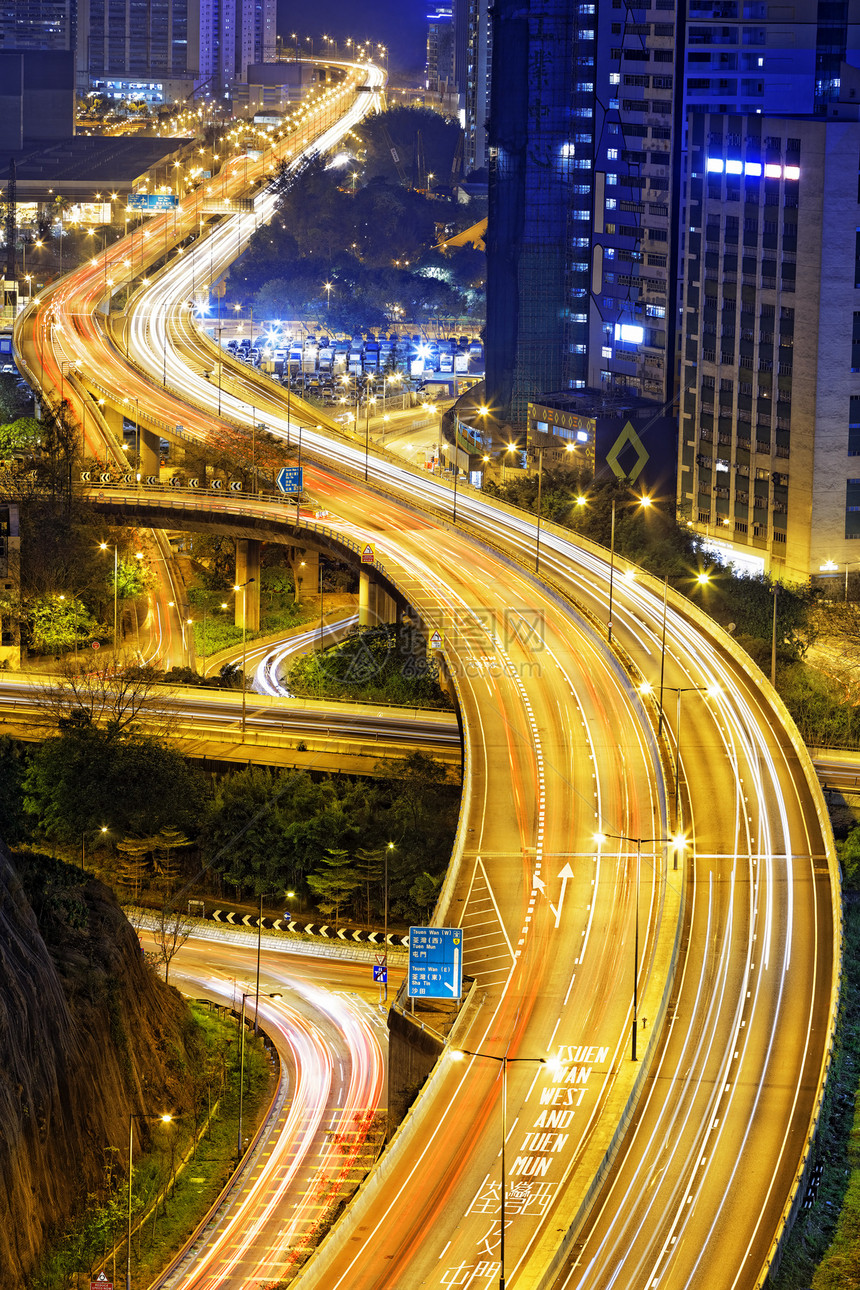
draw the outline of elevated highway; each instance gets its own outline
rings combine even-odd
[[[204,374],[186,303],[191,282],[184,261],[177,262],[130,305],[130,368],[98,321],[99,287],[84,273],[50,297],[53,325],[80,355],[82,370],[114,393],[134,386],[148,402],[147,414],[210,442],[258,419],[284,438],[302,429],[308,489],[354,541],[372,544],[391,584],[439,634],[458,693],[466,743],[464,797],[456,849],[435,918],[464,928],[464,966],[476,983],[454,1041],[476,1055],[456,1064],[446,1053],[371,1183],[301,1276],[301,1286],[393,1288],[488,1284],[501,1274],[499,1155],[503,1096],[506,1104],[505,1273],[511,1285],[750,1287],[762,1284],[799,1194],[833,1036],[841,939],[838,876],[826,812],[810,761],[777,697],[741,651],[689,602],[616,561],[611,649],[606,638],[610,577],[607,553],[544,525],[538,563],[534,522],[467,492],[456,498],[439,482],[325,434],[250,371],[225,396]],[[19,327],[17,345],[31,355],[54,341],[37,311]],[[659,739],[657,713],[636,687],[643,679],[657,685],[662,671],[667,701]],[[282,506],[261,497],[247,504],[262,524],[284,522]],[[674,856],[666,843],[679,821],[685,846]],[[158,378],[166,362],[186,401]],[[213,254],[227,253],[221,228],[213,234]]]

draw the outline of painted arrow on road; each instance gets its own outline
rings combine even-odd
[[[567,862],[560,872],[562,883],[558,907],[554,906],[550,901],[550,906],[556,916],[555,927],[559,927],[564,900],[567,882],[575,876],[569,864]]]

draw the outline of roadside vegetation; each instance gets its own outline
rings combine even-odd
[[[325,650],[299,656],[288,668],[283,679],[288,689],[297,695],[346,701],[401,705],[420,708],[454,708],[452,693],[440,685],[439,667],[416,628],[383,624],[378,626],[353,628],[342,642]]]
[[[284,167],[279,174],[280,204],[275,219],[254,235],[246,252],[230,270],[226,306],[252,304],[256,318],[312,318],[337,331],[352,331],[399,321],[428,322],[467,316],[484,319],[485,256],[470,246],[444,254],[434,249],[449,229],[458,230],[476,223],[486,212],[486,203],[474,201],[465,208],[447,199],[460,132],[459,124],[427,109],[397,107],[370,118],[354,131],[351,149],[341,154],[342,165],[316,158],[292,173]],[[392,148],[401,162],[394,165]]]
[[[197,1062],[184,1074],[188,1108],[169,1123],[138,1121],[135,1136],[136,1147],[132,1180],[132,1282],[136,1285],[149,1285],[208,1211],[235,1167],[239,1125],[239,1050],[237,1021],[225,1010],[192,1003],[189,1008],[196,1032]],[[105,1148],[101,1188],[87,1196],[80,1219],[49,1247],[31,1281],[35,1290],[65,1290],[87,1272],[91,1281],[101,1268],[116,1286],[125,1276],[128,1214],[127,1159],[115,1148]],[[272,1068],[260,1040],[254,1040],[252,1027],[245,1034],[242,1136],[247,1144],[267,1103]],[[142,1136],[145,1150],[138,1151]]]
[[[134,721],[96,720],[73,703],[53,736],[34,746],[0,737],[0,832],[10,844],[44,850],[105,882],[127,903],[167,911],[166,943],[174,929],[172,916],[190,897],[249,900],[264,896],[268,908],[316,911],[334,921],[376,925],[383,916],[387,867],[390,918],[395,925],[427,921],[449,861],[459,810],[459,787],[447,778],[445,768],[419,752],[386,767],[386,775],[372,778],[248,767],[213,778],[180,756],[166,738],[142,734]],[[157,703],[156,690],[146,700]]]

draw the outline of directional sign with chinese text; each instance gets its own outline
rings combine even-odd
[[[462,966],[463,930],[458,928],[409,927],[408,994],[409,998],[431,998],[448,999],[459,998],[462,993]]]
[[[282,493],[297,493],[303,491],[303,468],[297,467],[282,467],[277,474],[277,486]]]

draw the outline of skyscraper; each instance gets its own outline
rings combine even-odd
[[[78,64],[82,80],[118,94],[139,92],[150,99],[181,99],[205,85],[214,92],[225,93],[234,81],[245,81],[249,64],[274,60],[275,50],[276,0],[173,0],[169,5],[155,0],[78,0]]]
[[[689,0],[688,7],[664,0],[623,7],[620,0],[601,5],[583,0],[496,0],[494,8],[490,159],[490,227],[488,238],[487,396],[503,416],[524,425],[527,400],[541,390],[560,389],[645,398],[662,407],[677,408],[678,285],[683,269],[685,217],[679,200],[688,113],[710,112],[824,114],[839,96],[844,62],[860,65],[860,0],[803,0],[789,8],[755,0]]]
[[[487,166],[487,130],[490,111],[493,28],[490,0],[454,0],[454,71],[461,107],[461,120],[464,131],[464,159],[466,172]]]
[[[0,49],[75,50],[77,37],[77,0],[0,0]]]
[[[452,88],[454,79],[454,46],[452,4],[448,3],[435,3],[428,14],[426,85],[427,90],[434,94],[446,93]]]
[[[633,21],[650,13],[562,0],[499,0],[495,7],[490,128],[490,223],[488,250],[487,394],[500,413],[523,425],[528,399],[546,390],[619,390],[665,403],[672,385],[673,254],[671,250],[673,153],[679,115],[676,96],[674,0],[654,0],[654,21]]]

